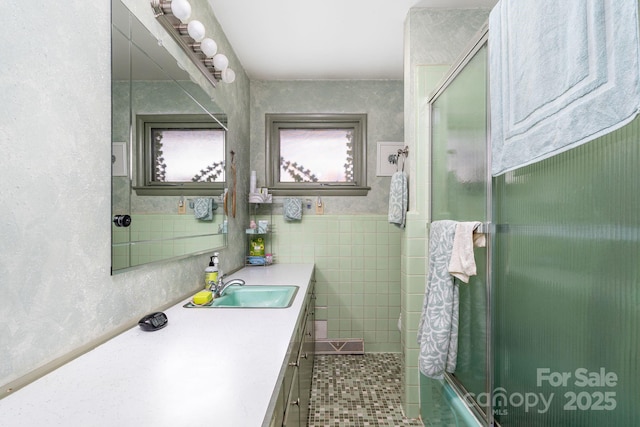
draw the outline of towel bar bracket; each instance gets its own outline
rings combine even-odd
[[[481,234],[491,234],[492,232],[492,224],[487,222],[488,223],[482,223],[478,225],[474,231],[474,233]]]

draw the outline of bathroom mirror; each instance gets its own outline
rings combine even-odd
[[[216,250],[226,246],[226,220],[219,200],[224,188],[226,116],[185,69],[189,69],[188,59],[172,56],[163,44],[174,42],[163,37],[160,43],[120,0],[113,0],[112,5],[112,219],[112,273],[124,271],[137,266]],[[188,152],[187,146],[198,146],[211,152],[205,164],[194,164],[198,156],[181,156],[181,151]],[[178,166],[178,162],[186,162],[186,169],[191,175],[169,173]],[[143,181],[146,173],[152,177],[151,183]]]

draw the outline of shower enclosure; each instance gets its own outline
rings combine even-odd
[[[430,101],[431,130],[431,187],[430,220],[480,221],[485,223],[490,221],[489,201],[491,196],[487,146],[488,137],[487,68],[487,35],[485,31],[448,75],[440,89],[435,92]],[[491,414],[488,396],[490,379],[489,350],[490,330],[489,290],[488,248],[475,248],[477,274],[466,284],[455,279],[459,289],[459,318],[457,367],[454,374],[447,374],[444,382],[421,377],[421,413],[426,425],[450,424],[463,425],[474,425],[473,418],[486,420]]]
[[[489,247],[474,250],[479,273],[467,284],[459,282],[460,296],[459,347],[457,369],[442,382],[421,377],[421,414],[425,425],[580,426],[640,426],[640,405],[635,404],[640,393],[640,166],[640,119],[623,128],[567,152],[494,178],[490,177],[487,32],[482,33],[431,98],[431,221],[443,219],[490,222]]]

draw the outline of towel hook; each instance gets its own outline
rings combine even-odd
[[[397,153],[397,157],[396,170],[397,172],[400,163],[400,159],[402,156],[402,171],[404,171],[404,170],[406,159],[408,155],[408,146],[406,146],[402,149],[398,149]]]
[[[396,165],[396,171],[397,173],[400,163],[400,159],[402,156],[402,171],[404,171],[404,163],[406,160],[407,155],[408,157],[408,148],[406,145],[403,149],[399,149],[397,150],[397,154],[389,154],[387,159],[390,164],[395,165]]]

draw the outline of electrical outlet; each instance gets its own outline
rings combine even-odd
[[[318,197],[316,203],[316,214],[319,215],[323,215],[324,213],[324,205],[320,197]]]
[[[186,214],[186,204],[184,201],[180,201],[178,205],[178,214]]]

